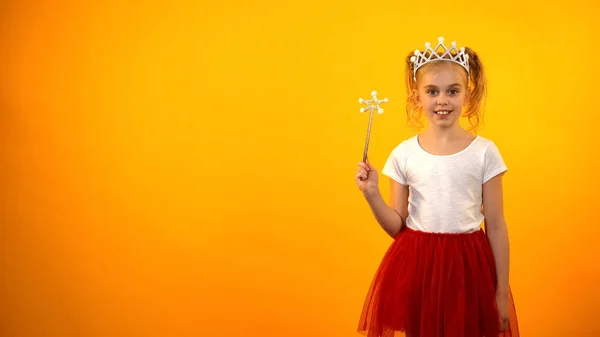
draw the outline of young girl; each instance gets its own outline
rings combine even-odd
[[[393,149],[381,172],[390,178],[390,201],[388,206],[381,196],[378,186],[378,173],[368,161],[359,163],[356,182],[367,201],[378,223],[394,240],[385,255],[374,277],[362,311],[358,331],[369,337],[405,336],[410,337],[490,337],[519,335],[515,310],[509,285],[509,246],[507,228],[503,213],[502,177],[507,168],[497,147],[492,141],[471,133],[479,124],[486,91],[486,81],[483,67],[477,54],[469,48],[446,47],[440,36],[438,46],[432,49],[428,42],[423,52],[418,50],[406,58],[407,111],[410,123],[418,125],[422,114],[428,119],[426,130],[402,142]],[[472,127],[467,131],[459,125],[460,115],[467,117]],[[485,223],[485,233],[480,227]]]

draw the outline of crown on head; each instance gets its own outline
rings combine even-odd
[[[451,41],[451,47],[449,48],[444,45],[444,38],[439,36],[438,41],[439,42],[435,49],[431,49],[429,41],[425,43],[426,48],[422,53],[417,49],[414,54],[410,59],[414,66],[413,77],[416,81],[416,73],[418,69],[429,62],[440,61],[450,61],[458,64],[465,68],[469,77],[470,77],[469,64],[469,56],[465,51],[464,46],[457,50],[455,41]],[[441,47],[443,50],[441,54],[437,52]]]

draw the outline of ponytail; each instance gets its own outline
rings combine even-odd
[[[414,76],[414,65],[410,58],[415,54],[412,52],[407,55],[406,59],[405,74],[405,80],[407,95],[406,108],[407,118],[407,122],[408,126],[414,128],[419,129],[423,127],[421,120],[422,114],[422,109],[419,108],[418,103],[414,94],[413,90],[417,90],[417,85]]]
[[[468,104],[463,114],[464,117],[467,117],[471,126],[469,131],[476,131],[483,121],[483,115],[487,92],[487,81],[483,65],[477,53],[473,50],[469,48],[465,48],[465,52],[469,55],[469,62],[470,76]]]

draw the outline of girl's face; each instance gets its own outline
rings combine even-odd
[[[444,61],[440,61],[433,64],[427,68],[420,70],[424,71],[417,76],[417,89],[412,91],[416,96],[418,106],[422,108],[423,112],[428,119],[430,124],[434,125],[440,128],[448,128],[455,125],[461,115],[463,106],[467,105],[467,75],[465,70],[459,65]]]

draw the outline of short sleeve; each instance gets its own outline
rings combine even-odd
[[[383,174],[403,185],[408,185],[405,172],[405,161],[404,152],[402,146],[399,146],[392,151],[385,164],[381,172]]]
[[[486,150],[484,158],[484,169],[483,184],[499,174],[507,171],[507,167],[496,145],[491,141]]]

